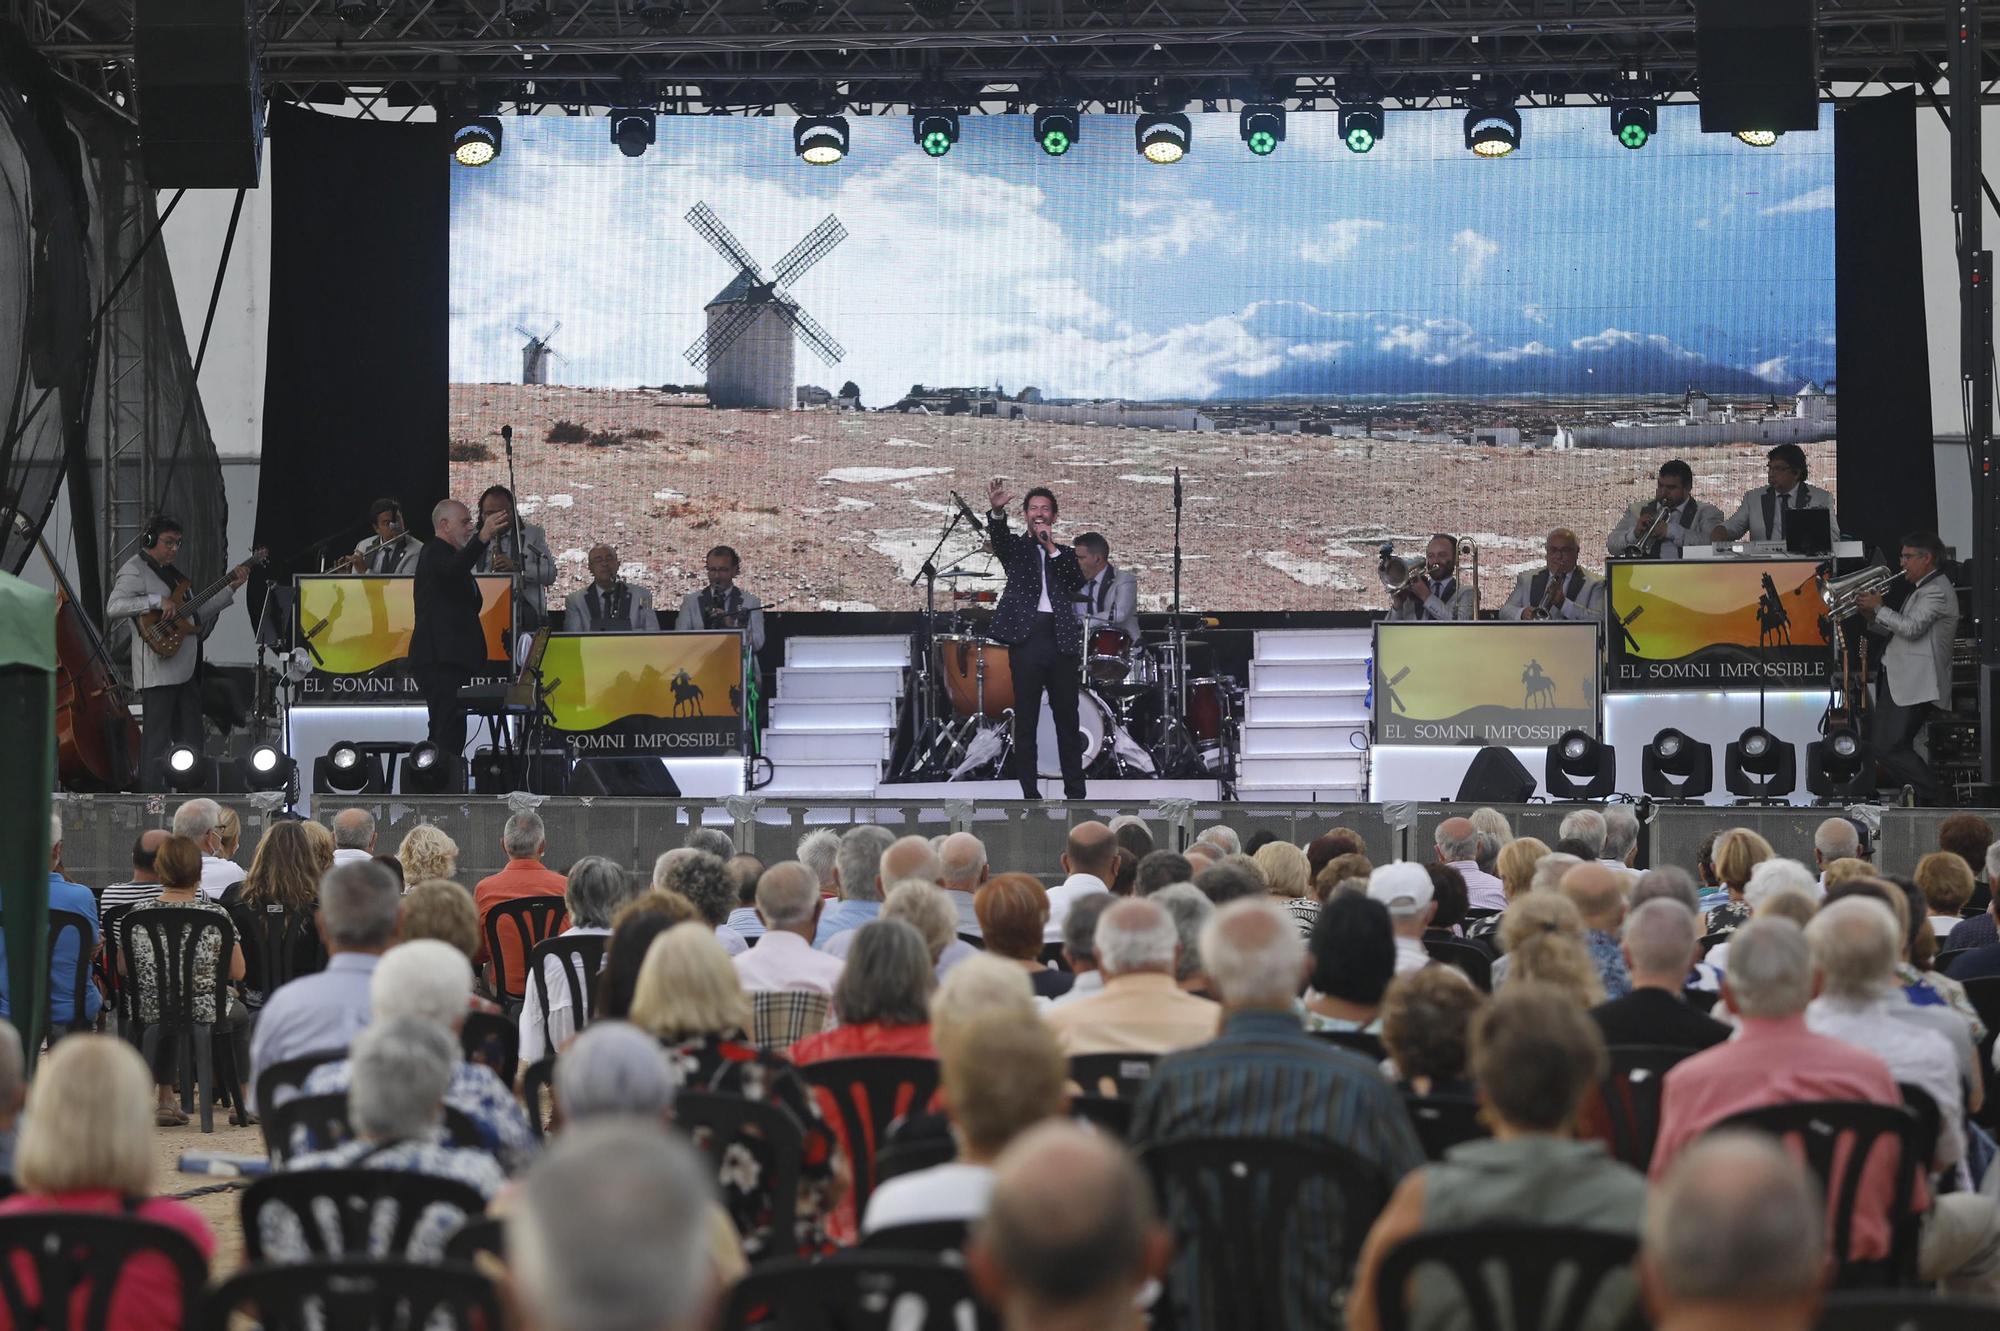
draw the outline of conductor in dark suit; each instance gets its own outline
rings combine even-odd
[[[428,712],[428,738],[442,750],[454,791],[462,786],[463,754],[467,738],[466,712],[458,694],[474,670],[487,660],[486,638],[479,618],[483,599],[473,572],[491,539],[509,524],[509,510],[503,508],[486,516],[475,531],[470,511],[462,502],[446,498],[432,510],[433,538],[426,543],[416,562],[412,592],[414,622],[408,660]]]
[[[1046,692],[1055,725],[1065,798],[1082,799],[1085,795],[1078,713],[1083,641],[1074,601],[1084,581],[1074,549],[1056,544],[1051,531],[1058,507],[1053,491],[1039,486],[1029,491],[1024,501],[1025,536],[1009,531],[1005,511],[1010,498],[999,480],[989,485],[988,531],[994,551],[1006,572],[1006,585],[989,630],[989,637],[1009,646],[1016,701],[1014,723],[1015,770],[1027,799],[1040,799],[1037,741],[1042,696]]]

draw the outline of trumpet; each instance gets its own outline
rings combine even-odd
[[[1639,511],[1639,529],[1637,537],[1625,547],[1624,556],[1644,558],[1657,557],[1669,518],[1667,509],[1657,499],[1644,504]]]
[[[1903,574],[1876,564],[1839,578],[1832,577],[1832,564],[1823,563],[1818,567],[1816,578],[1819,595],[1829,617],[1836,622],[1844,621],[1860,613],[1859,598],[1865,595],[1880,595]]]
[[[1546,620],[1552,616],[1564,579],[1559,579],[1545,566],[1544,572],[1548,578],[1547,589],[1541,603],[1527,609],[1525,617],[1534,620]]]
[[[1474,542],[1469,538],[1462,538],[1458,544],[1458,559],[1460,567],[1465,569],[1469,583],[1471,602],[1470,618],[1476,621],[1479,617],[1479,603],[1480,595],[1478,553]]]
[[[1407,591],[1411,582],[1419,580],[1429,582],[1428,566],[1422,562],[1414,562],[1395,555],[1393,542],[1385,542],[1379,547],[1378,578],[1384,588],[1392,597],[1400,599]]]

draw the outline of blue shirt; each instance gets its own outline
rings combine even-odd
[[[368,1025],[371,1017],[370,984],[380,957],[374,954],[344,953],[334,956],[323,971],[294,979],[274,991],[262,1008],[252,1037],[251,1054],[253,1095],[256,1076],[271,1065],[306,1054],[346,1050],[352,1039]]]
[[[878,918],[882,907],[882,901],[843,900],[834,903],[822,911],[814,940],[814,946],[824,949],[829,940],[836,935],[857,928]]]
[[[57,941],[51,964],[49,1004],[51,1025],[58,1027],[68,1024],[74,1017],[74,994],[79,962],[79,941],[74,930],[65,930]],[[66,880],[58,873],[51,871],[48,906],[51,911],[60,910],[82,915],[88,920],[91,935],[90,950],[93,955],[100,936],[99,918],[96,899],[87,887]],[[0,1017],[11,1019],[4,941],[4,931],[0,931]],[[101,1010],[102,998],[94,984],[85,984],[86,1019],[94,1020]]]

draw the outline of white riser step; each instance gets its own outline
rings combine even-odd
[[[1324,723],[1300,721],[1245,723],[1241,729],[1241,755],[1247,757],[1306,756],[1314,755],[1341,756],[1365,753],[1369,744],[1365,723]]]
[[[838,793],[851,795],[864,794],[872,795],[881,777],[881,764],[877,762],[850,763],[817,761],[774,761],[772,781],[758,792],[765,795],[802,793],[807,794]]]
[[[1363,661],[1372,653],[1373,629],[1329,629],[1325,630],[1268,630],[1255,632],[1254,658],[1261,661]]]
[[[891,737],[883,731],[835,730],[785,730],[767,729],[763,738],[763,753],[776,764],[804,761],[879,763],[890,757]]]
[[[1363,784],[1367,765],[1367,754],[1357,753],[1349,757],[1316,756],[1310,757],[1242,757],[1238,763],[1238,785],[1310,787],[1326,786],[1359,787]]]
[[[789,667],[887,667],[902,669],[910,663],[911,641],[907,636],[870,636],[793,637],[787,638],[784,664]]]
[[[893,701],[873,699],[813,699],[775,698],[769,702],[770,730],[847,730],[877,732],[894,729],[897,709]]]
[[[788,700],[820,700],[870,698],[881,700],[901,697],[904,674],[899,668],[810,667],[806,668],[782,667],[778,671],[778,696]]]
[[[1363,801],[1363,791],[1358,787],[1331,786],[1321,787],[1277,786],[1253,786],[1239,781],[1235,788],[1238,801],[1249,803],[1354,803]]]
[[[1252,692],[1246,698],[1246,723],[1298,721],[1334,724],[1363,724],[1369,719],[1365,686],[1348,689],[1265,693]]]
[[[1298,661],[1253,660],[1250,665],[1250,690],[1262,693],[1303,690],[1314,691],[1367,686],[1367,668],[1365,660],[1343,661],[1312,660]]]

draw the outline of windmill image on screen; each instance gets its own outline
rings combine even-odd
[[[794,335],[803,340],[828,367],[836,365],[846,352],[827,330],[803,310],[786,289],[849,234],[838,219],[830,214],[778,261],[768,282],[763,279],[761,267],[705,203],[697,203],[685,216],[690,225],[737,270],[736,275],[705,307],[706,331],[682,354],[692,365],[707,372],[707,396],[714,407],[782,410],[791,407],[795,383]]]

